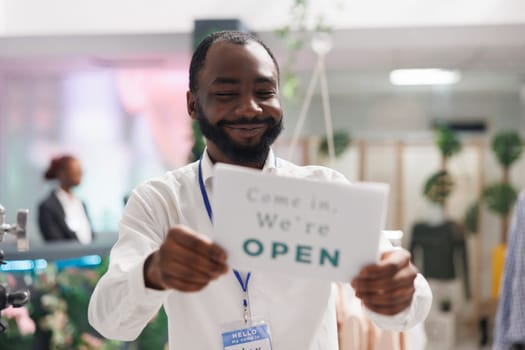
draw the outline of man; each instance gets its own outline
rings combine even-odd
[[[228,347],[222,337],[229,332],[243,329],[239,324],[260,317],[268,326],[270,342],[273,349],[337,349],[337,332],[335,307],[330,282],[298,279],[285,275],[257,272],[252,275],[229,271],[226,252],[207,238],[212,230],[212,210],[208,196],[212,196],[213,163],[222,162],[260,169],[265,172],[283,172],[291,176],[331,181],[347,181],[338,173],[325,167],[300,167],[274,156],[270,146],[282,129],[282,112],[279,94],[279,68],[269,48],[252,36],[237,32],[219,32],[206,37],[193,54],[190,69],[190,90],[187,94],[187,108],[190,116],[198,121],[207,141],[207,148],[200,161],[168,173],[164,177],[152,180],[136,188],[129,200],[120,227],[120,236],[111,253],[109,270],[99,282],[92,296],[89,311],[89,321],[103,336],[132,341],[163,304],[169,319],[169,349],[220,349]],[[400,331],[425,319],[431,303],[431,294],[427,284],[410,262],[410,255],[405,250],[391,250],[383,254],[380,263],[364,268],[352,282],[357,295],[369,311],[370,316],[378,325]]]
[[[504,272],[500,288],[500,296],[496,316],[496,320],[494,330],[494,342],[492,350],[525,350],[525,305],[523,301],[525,296],[525,260],[522,255],[525,244],[525,191],[522,191],[517,200],[512,217],[512,223],[509,230],[509,236],[505,261]]]

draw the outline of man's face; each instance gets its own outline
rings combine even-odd
[[[263,47],[254,42],[248,42],[245,46],[221,41],[214,43],[208,51],[204,67],[197,76],[198,90],[196,94],[188,93],[188,110],[191,116],[199,122],[202,132],[208,140],[208,151],[215,160],[242,164],[261,163],[266,157],[270,146],[282,130],[282,112],[278,92],[278,73],[272,59]]]

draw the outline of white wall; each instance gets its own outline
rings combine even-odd
[[[226,1],[204,0],[185,1],[159,0],[93,0],[89,1],[77,0],[50,0],[44,1],[22,0],[2,0],[5,4],[5,18],[7,25],[3,35],[75,34],[158,32],[191,32],[194,18],[215,18],[236,17],[241,19],[253,30],[272,30],[288,21],[292,0],[266,0],[263,5],[259,0],[232,0]],[[403,0],[394,1],[373,0],[311,0],[311,13],[309,17],[313,21],[319,15],[324,16],[326,22],[338,28],[405,26],[434,26],[521,23],[525,22],[525,3],[520,0]]]
[[[486,120],[489,133],[504,129],[520,129],[525,135],[524,106],[520,100],[518,92],[494,92],[462,93],[445,96],[435,95],[431,93],[405,94],[399,93],[388,93],[361,95],[334,96],[330,98],[334,129],[348,129],[355,137],[372,136],[412,136],[426,133],[434,120],[456,120],[461,118]],[[304,128],[304,135],[323,135],[325,129],[321,102],[319,96],[315,96],[310,107]],[[286,114],[285,135],[291,135],[300,109],[299,104],[287,104]]]
[[[0,0],[0,36],[1,36],[5,35],[6,29],[6,25],[5,6],[6,0]]]

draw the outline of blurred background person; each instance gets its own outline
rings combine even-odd
[[[494,331],[495,338],[492,350],[525,350],[525,260],[522,255],[525,248],[525,191],[522,191],[519,197],[513,213],[511,226],[509,232],[509,241],[506,255],[503,279],[500,288],[500,295],[498,306]]]
[[[79,160],[70,155],[64,155],[52,159],[50,164],[44,175],[45,180],[58,180],[58,186],[39,204],[38,213],[38,225],[44,241],[69,240],[76,240],[83,244],[88,244],[92,242],[94,235],[85,204],[73,194],[72,189],[81,183],[82,175],[82,168]]]

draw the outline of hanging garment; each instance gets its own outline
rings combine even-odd
[[[335,283],[333,290],[335,294],[339,347],[340,350],[406,350],[405,343],[404,332],[389,331],[380,329],[367,317],[360,300],[355,295],[352,289],[340,283]]]
[[[465,230],[458,223],[451,221],[446,221],[440,224],[416,223],[413,228],[410,247],[410,251],[415,258],[419,248],[422,252],[422,264],[418,264],[423,275],[428,279],[451,280],[456,279],[455,258],[457,253],[460,256],[462,265],[464,290],[466,298],[470,298],[470,288],[465,234]]]

